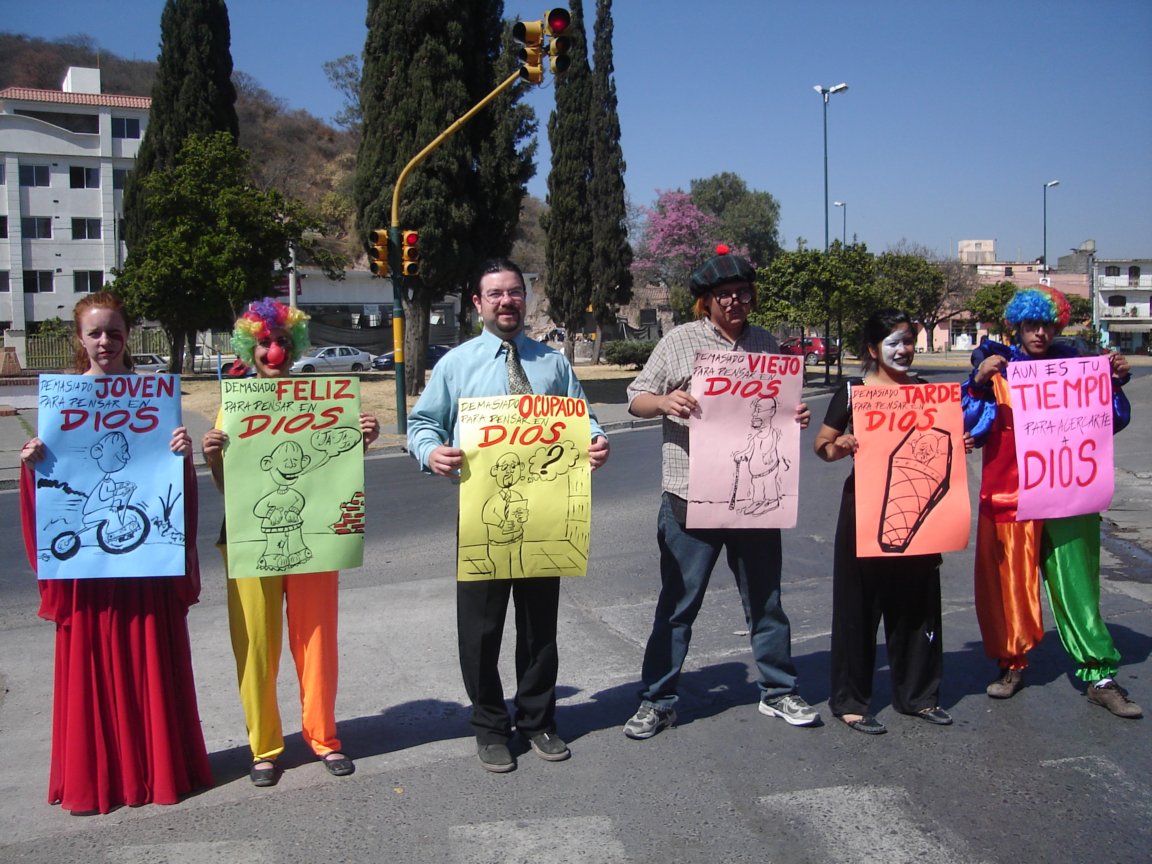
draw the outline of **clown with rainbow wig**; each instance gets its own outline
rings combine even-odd
[[[338,571],[282,575],[277,573],[229,574],[227,585],[229,624],[240,694],[253,760],[249,776],[254,786],[274,786],[281,775],[277,760],[285,748],[276,690],[284,619],[287,618],[288,641],[296,668],[300,690],[302,737],[327,770],[336,777],[353,774],[354,762],[342,752],[335,721],[338,669],[337,625],[339,575]],[[309,346],[307,314],[270,298],[254,301],[235,324],[231,345],[241,361],[254,367],[258,378],[287,378],[292,364]],[[227,435],[221,430],[222,415],[217,416],[215,427],[203,435],[203,453],[217,489],[224,494],[224,462],[227,450]],[[381,428],[376,418],[361,412],[359,420],[365,449],[378,437]],[[219,547],[227,570],[226,526],[222,526]]]
[[[966,427],[984,453],[975,556],[975,603],[986,654],[999,662],[999,677],[986,688],[990,698],[1008,699],[1022,688],[1024,671],[1029,665],[1028,653],[1044,636],[1038,584],[1042,573],[1058,632],[1067,652],[1077,664],[1076,676],[1087,684],[1087,700],[1125,718],[1140,718],[1143,711],[1114,680],[1121,658],[1099,612],[1100,515],[1095,513],[1058,519],[1017,521],[1019,485],[1011,399],[1005,371],[1008,363],[1077,356],[1074,348],[1053,341],[1070,320],[1070,305],[1063,294],[1044,285],[1018,290],[1005,307],[1004,321],[1015,334],[1010,346],[984,339],[972,355],[973,370],[961,393]],[[1111,354],[1113,432],[1121,431],[1130,422],[1130,405],[1121,387],[1130,379],[1127,359],[1118,354]]]
[[[298,308],[288,306],[269,297],[250,303],[249,309],[236,321],[232,337],[232,349],[244,363],[250,366],[254,364],[256,351],[262,342],[269,342],[266,361],[270,367],[288,367],[309,348],[308,316]],[[272,338],[272,330],[281,330],[287,336],[288,344],[283,344],[283,338],[278,341]]]

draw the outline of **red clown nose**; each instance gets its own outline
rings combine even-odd
[[[266,361],[269,366],[276,367],[280,367],[283,363],[285,359],[285,352],[282,346],[277,342],[273,342],[268,349],[266,356]]]

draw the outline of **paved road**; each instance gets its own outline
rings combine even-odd
[[[350,779],[331,778],[305,752],[297,733],[289,736],[288,769],[277,788],[257,791],[248,783],[243,721],[234,690],[221,569],[211,544],[219,518],[219,497],[203,482],[200,538],[206,590],[189,617],[204,726],[218,785],[175,806],[124,809],[104,817],[72,817],[44,804],[51,692],[52,630],[34,618],[34,587],[14,552],[0,564],[0,674],[6,691],[0,704],[0,860],[16,862],[342,862],[712,862],[941,861],[950,862],[1144,860],[1152,837],[1152,720],[1122,721],[1085,702],[1052,630],[1036,653],[1028,688],[1010,702],[991,702],[982,692],[994,669],[981,652],[971,600],[971,551],[947,556],[944,572],[946,674],[943,703],[958,721],[943,729],[892,712],[884,670],[877,677],[877,703],[891,734],[873,740],[832,722],[816,729],[795,729],[758,715],[739,599],[724,568],[719,568],[696,629],[677,727],[647,742],[629,741],[618,730],[635,706],[638,668],[656,593],[654,519],[658,482],[658,432],[643,430],[615,435],[612,461],[596,475],[593,555],[588,578],[565,581],[561,604],[561,732],[572,742],[573,759],[554,765],[524,754],[515,773],[489,776],[476,763],[455,656],[453,585],[448,570],[455,490],[449,483],[421,477],[406,457],[370,460],[368,489],[391,504],[372,526],[366,566],[343,576],[341,730],[359,769]],[[826,714],[831,538],[844,464],[827,466],[808,455],[812,431],[804,437],[800,526],[785,537],[785,592],[803,693]],[[1137,513],[1132,538],[1109,541],[1102,605],[1125,659],[1120,681],[1152,709],[1152,590]],[[1117,500],[1146,503],[1152,435],[1139,423],[1115,440],[1135,473],[1123,481]],[[15,493],[0,491],[0,543],[14,551]],[[287,671],[280,687],[287,731],[297,732],[294,685]],[[1152,378],[1143,378],[1130,390],[1143,417],[1152,407]],[[813,412],[821,418],[826,397],[816,397]],[[968,478],[978,480],[978,460],[972,459]]]

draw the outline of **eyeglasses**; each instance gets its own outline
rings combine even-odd
[[[274,339],[269,338],[260,340],[258,344],[265,349],[270,348],[272,344],[278,344],[282,349],[289,350],[292,348],[292,340],[287,337],[279,337]]]
[[[726,308],[731,306],[735,300],[744,305],[751,303],[753,296],[753,291],[749,288],[745,287],[729,291],[713,290],[711,294],[712,298],[721,306]]]
[[[496,304],[505,299],[515,302],[523,302],[526,298],[526,292],[521,289],[514,289],[506,291],[489,291],[483,292],[481,296],[490,303]]]

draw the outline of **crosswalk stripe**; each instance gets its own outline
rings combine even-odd
[[[940,864],[975,864],[975,860],[964,853],[965,843],[946,828],[937,824],[923,825],[923,818],[915,814],[905,790],[896,787],[839,786],[775,794],[758,799],[759,805],[770,812],[772,821],[801,822],[807,839],[823,847],[828,860],[848,862],[883,861],[891,862],[930,861]]]
[[[461,864],[568,864],[627,864],[625,850],[615,835],[615,827],[611,819],[606,817],[589,816],[552,819],[525,819],[452,826],[449,831],[452,860]]]
[[[1141,787],[1129,777],[1122,767],[1106,757],[1087,755],[1050,760],[1041,760],[1040,765],[1045,768],[1074,770],[1102,783],[1105,791],[1112,792],[1118,789],[1123,790],[1129,798],[1139,794],[1149,798],[1150,790],[1146,787]]]

